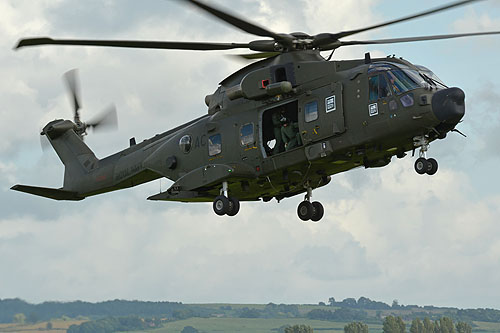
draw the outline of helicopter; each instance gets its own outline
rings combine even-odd
[[[207,51],[217,50],[248,49],[255,52],[241,57],[259,60],[242,68],[221,81],[215,92],[205,97],[206,114],[179,126],[138,143],[131,137],[128,148],[99,160],[84,141],[88,129],[116,123],[116,112],[112,108],[93,121],[85,122],[80,119],[80,102],[76,73],[72,70],[65,75],[73,103],[74,120],[56,119],[45,125],[39,135],[46,137],[65,166],[63,186],[59,189],[16,184],[10,189],[52,199],[78,201],[87,197],[131,187],[165,177],[174,182],[168,190],[149,196],[148,200],[188,202],[211,202],[215,213],[221,216],[235,216],[240,211],[240,201],[278,201],[301,194],[305,197],[297,208],[297,216],[304,221],[320,221],[324,215],[323,204],[312,200],[312,190],[328,185],[333,175],[359,167],[376,168],[387,166],[394,156],[404,158],[408,152],[419,153],[413,168],[418,174],[432,176],[438,171],[438,161],[426,156],[431,142],[445,138],[449,132],[461,133],[456,127],[465,115],[465,94],[460,88],[448,86],[429,69],[394,56],[373,59],[368,52],[363,59],[345,60],[331,60],[335,50],[345,46],[387,44],[500,34],[496,31],[370,40],[343,40],[352,35],[456,8],[479,0],[456,1],[443,6],[379,24],[353,30],[312,35],[300,32],[276,33],[222,9],[197,0],[183,0],[205,12],[245,32],[264,38],[246,43],[228,43],[161,41],[56,39],[46,37],[25,38],[19,41],[15,49],[40,45],[64,45]],[[324,51],[332,51],[326,59],[320,53]]]

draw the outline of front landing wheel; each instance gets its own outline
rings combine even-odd
[[[240,207],[240,203],[238,199],[234,197],[230,197],[228,198],[229,202],[229,205],[227,213],[228,216],[235,216],[239,211]]]
[[[228,213],[229,212],[230,202],[229,204],[229,199],[224,196],[220,195],[214,199],[213,205],[213,209],[216,214],[220,216],[222,216]]]

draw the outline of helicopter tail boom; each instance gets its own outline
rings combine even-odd
[[[32,186],[24,185],[19,185],[19,184],[11,187],[12,190],[14,190],[26,193],[44,197],[56,200],[66,200],[77,201],[85,198],[78,196],[77,192],[68,191],[61,189],[48,188]]]

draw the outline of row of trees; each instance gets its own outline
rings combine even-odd
[[[372,300],[366,297],[361,297],[357,300],[354,298],[345,298],[344,300],[337,302],[334,297],[330,297],[328,303],[329,306],[354,308],[370,310],[384,310],[391,309],[391,306],[383,302],[376,301],[372,301]],[[394,301],[393,306],[399,306],[398,301]],[[323,302],[319,302],[320,305],[327,305]]]
[[[455,326],[450,318],[446,317],[443,317],[433,322],[429,318],[425,318],[422,322],[419,318],[413,320],[410,327],[410,333],[472,333],[472,327],[468,324],[464,322],[458,322]],[[406,325],[401,317],[388,316],[384,319],[383,326],[383,333],[406,333]],[[368,333],[369,331],[368,326],[361,322],[352,322],[344,327],[344,333]]]
[[[285,318],[296,317],[300,316],[299,307],[296,305],[278,304],[268,303],[262,311],[258,309],[245,307],[239,310],[232,311],[232,315],[242,318]]]
[[[433,322],[428,318],[424,318],[423,321],[417,318],[412,321],[410,328],[410,333],[472,333],[472,328],[467,322],[458,322],[455,327],[451,318],[447,317],[443,317]],[[406,325],[401,317],[388,316],[384,319],[383,326],[383,333],[406,333]]]
[[[340,308],[334,311],[318,309],[311,310],[306,316],[310,319],[320,320],[341,321],[361,321],[367,319],[368,315],[366,311],[347,308]]]
[[[113,317],[109,317],[92,321],[85,322],[79,325],[71,325],[67,331],[67,333],[105,333],[133,331],[141,330],[151,328],[156,328],[161,326],[160,320],[150,319],[146,320],[137,316],[128,316],[126,317],[121,317],[117,318]]]
[[[24,314],[26,322],[31,322],[46,321],[52,318],[59,318],[63,316],[67,316],[73,318],[80,316],[85,316],[90,317],[97,316],[101,317],[106,316],[127,316],[131,315],[144,316],[159,316],[163,315],[171,317],[174,311],[188,308],[198,315],[203,315],[206,310],[192,306],[188,306],[181,303],[173,302],[153,302],[131,301],[117,300],[95,303],[78,301],[72,302],[46,302],[39,304],[31,304],[19,299],[5,299],[0,301],[0,323],[9,323],[13,321],[16,314]]]

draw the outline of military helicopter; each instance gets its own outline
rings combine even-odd
[[[212,202],[216,215],[235,216],[240,210],[240,201],[262,201],[279,200],[305,193],[305,199],[298,205],[297,214],[301,220],[317,222],[324,216],[324,209],[320,201],[312,201],[312,191],[329,183],[332,175],[358,167],[373,168],[386,166],[394,156],[401,159],[409,152],[419,150],[414,169],[419,175],[434,175],[438,169],[437,160],[426,157],[430,143],[437,139],[444,139],[449,132],[460,132],[455,128],[465,114],[464,92],[459,88],[446,86],[430,69],[397,57],[373,58],[367,53],[363,59],[332,61],[333,52],[341,46],[400,43],[499,34],[499,31],[369,40],[343,40],[352,35],[452,9],[478,0],[457,1],[427,11],[359,29],[312,35],[300,32],[290,33],[277,33],[198,0],[184,1],[247,33],[266,38],[245,43],[55,39],[45,37],[21,39],[16,48],[39,45],[69,45],[188,50],[215,50],[248,49],[258,52],[243,57],[257,60],[222,80],[214,93],[204,97],[208,112],[198,118],[139,143],[130,138],[130,147],[100,160],[83,141],[88,129],[115,120],[113,109],[98,119],[87,123],[80,120],[80,105],[75,72],[66,75],[74,103],[74,121],[59,119],[49,122],[40,133],[49,140],[65,167],[63,187],[57,189],[15,184],[11,189],[57,200],[81,200],[87,197],[130,187],[164,177],[174,182],[169,189],[146,198],[152,200],[188,202]],[[320,51],[332,51],[326,60]]]

